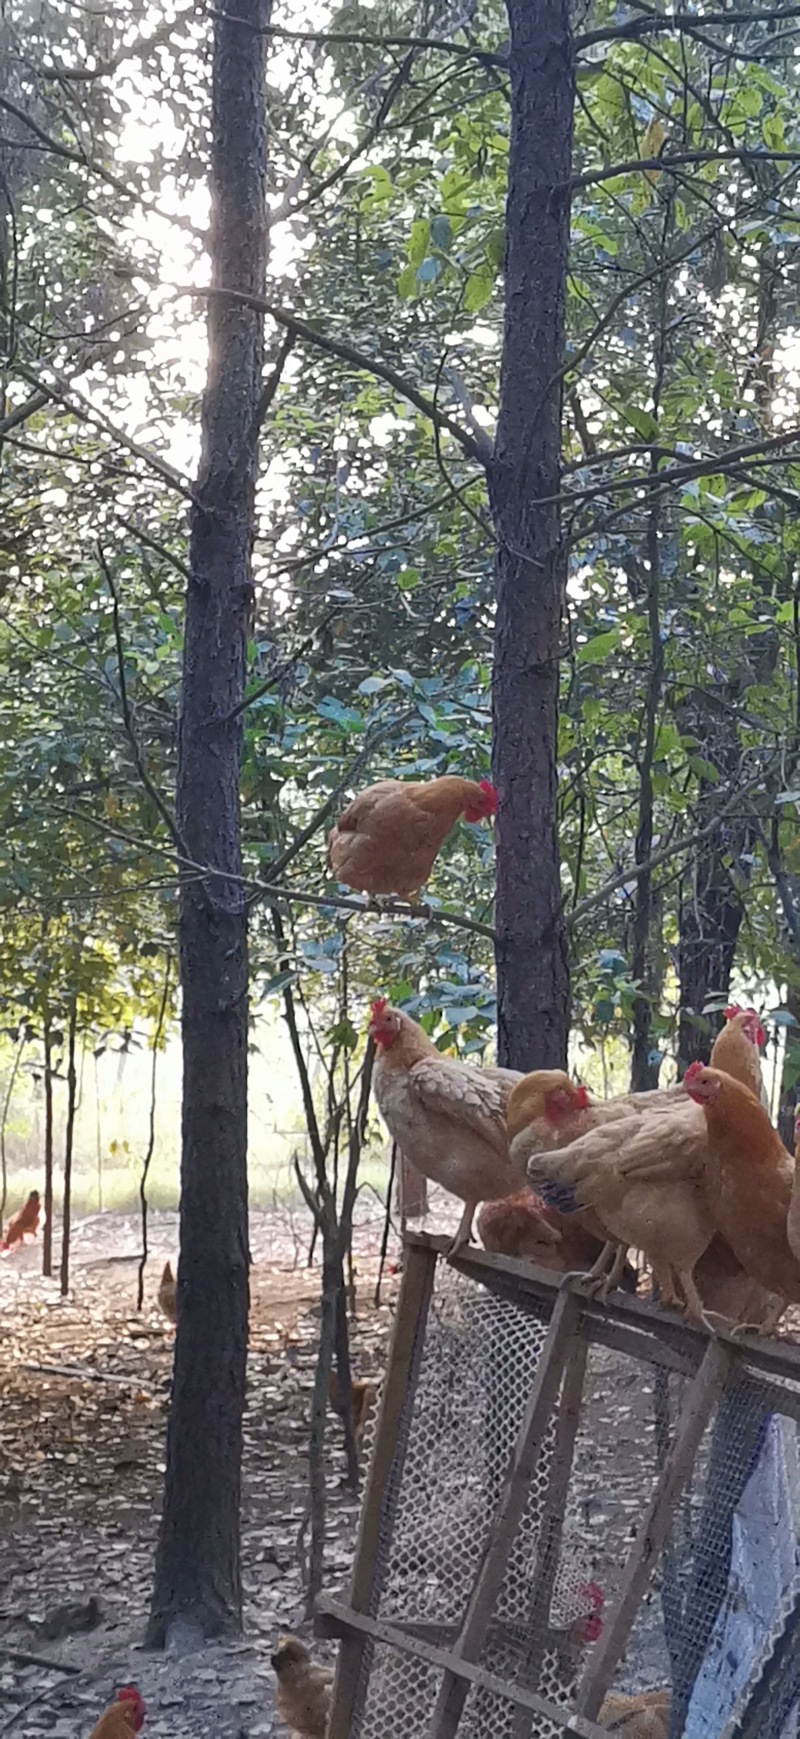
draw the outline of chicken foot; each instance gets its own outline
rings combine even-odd
[[[608,1285],[609,1289],[616,1284],[621,1274],[627,1254],[627,1247],[617,1245],[615,1241],[607,1240],[590,1270],[572,1270],[565,1273],[560,1283],[560,1288],[565,1288],[577,1281],[584,1283],[590,1297]],[[618,1265],[620,1252],[622,1256],[622,1263]],[[611,1274],[607,1273],[611,1264]]]
[[[477,1200],[469,1200],[465,1202],[461,1219],[451,1244],[446,1253],[448,1258],[454,1256],[471,1241],[474,1216],[478,1205]]]
[[[788,1301],[784,1299],[776,1299],[775,1303],[769,1310],[761,1324],[746,1323],[738,1323],[728,1329],[732,1337],[737,1338],[747,1334],[768,1337],[775,1333],[780,1321],[788,1307]]]

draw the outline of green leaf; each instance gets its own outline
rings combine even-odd
[[[408,263],[416,269],[421,265],[428,251],[430,238],[430,224],[428,220],[422,219],[416,219],[412,225],[407,250]]]
[[[479,271],[469,277],[464,294],[463,303],[465,310],[469,313],[476,313],[481,311],[491,299],[494,288],[494,277]]]
[[[577,656],[577,662],[584,665],[601,662],[619,643],[619,628],[613,628],[592,638],[578,647]]]

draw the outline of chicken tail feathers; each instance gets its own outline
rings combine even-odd
[[[574,1190],[567,1184],[548,1179],[537,1182],[537,1190],[547,1207],[554,1209],[563,1214],[567,1215],[577,1212],[581,1205],[578,1201]]]

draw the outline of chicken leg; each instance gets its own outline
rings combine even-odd
[[[461,1219],[451,1244],[446,1255],[450,1258],[456,1254],[471,1241],[474,1216],[479,1202],[474,1199],[465,1201]]]

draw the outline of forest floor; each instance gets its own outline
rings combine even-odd
[[[177,1254],[177,1216],[152,1213],[143,1312],[136,1311],[139,1228],[134,1216],[104,1213],[74,1225],[71,1295],[62,1302],[56,1282],[41,1278],[41,1237],[0,1262],[0,1734],[51,1735],[53,1739],[84,1739],[121,1684],[136,1682],[148,1705],[147,1739],[254,1739],[284,1731],[273,1714],[273,1675],[269,1658],[277,1633],[303,1625],[303,1578],[296,1542],[305,1507],[307,1423],[318,1333],[319,1268],[307,1268],[308,1218],[281,1210],[251,1215],[251,1320],[243,1495],[243,1576],[246,1604],[246,1641],[180,1657],[145,1652],[142,1647],[161,1494],[173,1338],[155,1300],[164,1261]],[[381,1225],[377,1216],[359,1226],[356,1280],[359,1298],[352,1354],[355,1374],[370,1376],[382,1367],[391,1314],[389,1303],[373,1308]],[[339,1421],[330,1419],[331,1466],[327,1565],[331,1588],[346,1583],[359,1503],[343,1490]],[[95,1598],[103,1615],[91,1630],[47,1636],[64,1606],[85,1607]],[[74,1674],[17,1658],[27,1653],[77,1669]],[[387,1300],[398,1282],[388,1275],[383,1288]]]
[[[51,1735],[55,1739],[86,1739],[98,1715],[125,1682],[138,1684],[148,1706],[147,1739],[262,1739],[285,1732],[274,1715],[271,1652],[280,1630],[309,1632],[303,1618],[303,1571],[297,1548],[307,1491],[307,1424],[317,1342],[319,1269],[307,1267],[308,1222],[304,1213],[279,1209],[251,1214],[252,1302],[243,1488],[244,1641],[184,1655],[147,1653],[142,1647],[161,1494],[173,1339],[155,1300],[164,1261],[177,1253],[177,1216],[152,1214],[144,1311],[135,1311],[139,1226],[134,1216],[107,1213],[76,1222],[70,1296],[61,1301],[57,1282],[41,1279],[41,1238],[0,1262],[0,1735]],[[598,1349],[591,1358],[571,1502],[581,1534],[581,1563],[612,1598],[653,1477],[652,1381],[640,1365]],[[380,1307],[373,1305],[382,1222],[377,1204],[358,1228],[356,1244],[358,1315],[353,1336],[354,1374],[375,1377],[383,1366],[397,1280],[387,1270]],[[344,1490],[339,1422],[331,1417],[326,1592],[347,1586],[359,1501]],[[659,1599],[655,1593],[640,1615],[625,1674],[631,1688],[664,1681]],[[84,1608],[94,1599],[101,1608],[93,1628],[81,1630],[64,1607]]]

